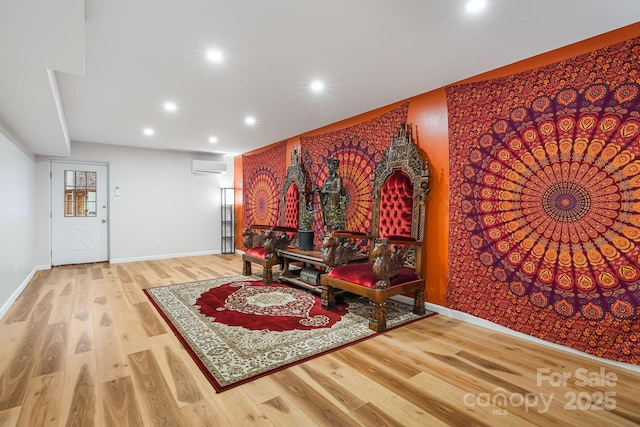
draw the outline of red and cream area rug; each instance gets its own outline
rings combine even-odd
[[[258,277],[236,276],[146,289],[145,292],[214,387],[219,392],[370,337],[377,334],[368,328],[368,300],[348,294],[338,295],[336,310],[328,311],[322,309],[320,298],[310,292],[280,284],[264,284]],[[412,314],[412,306],[392,300],[388,302],[388,329],[393,328],[432,314],[428,312],[423,316]]]

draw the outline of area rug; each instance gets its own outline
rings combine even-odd
[[[307,291],[281,284],[265,284],[256,276],[236,276],[146,289],[145,293],[194,359],[217,393],[376,335],[368,326],[368,300],[348,294],[338,295],[336,309],[331,311],[322,310],[320,297]],[[433,314],[429,312],[422,316],[413,314],[409,305],[390,300],[388,304],[388,330]]]

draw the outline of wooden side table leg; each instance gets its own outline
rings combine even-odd
[[[283,256],[282,259],[283,264],[283,268],[281,273],[281,277],[289,277],[289,259]]]

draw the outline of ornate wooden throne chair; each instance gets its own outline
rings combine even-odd
[[[411,136],[411,126],[403,125],[384,154],[380,163],[376,166],[372,179],[373,196],[372,229],[369,235],[341,230],[334,231],[324,239],[322,249],[324,262],[330,269],[321,278],[323,308],[331,309],[335,304],[335,290],[339,289],[368,298],[370,305],[369,328],[378,332],[386,329],[386,303],[388,298],[401,294],[411,294],[414,298],[413,313],[424,314],[424,299],[425,281],[422,269],[422,241],[424,237],[425,215],[425,200],[428,192],[429,178],[428,163],[420,154]],[[367,263],[347,264],[356,251],[362,251],[363,246],[370,255]]]
[[[243,245],[247,248],[243,256],[243,275],[252,275],[251,263],[255,263],[263,267],[263,282],[268,283],[273,283],[273,273],[272,268],[277,265],[283,266],[283,259],[277,255],[277,250],[288,248],[296,239],[300,215],[306,204],[308,179],[300,158],[300,150],[294,149],[291,158],[291,164],[287,171],[287,175],[283,184],[281,204],[281,214],[280,225],[274,225],[252,224],[243,231]]]

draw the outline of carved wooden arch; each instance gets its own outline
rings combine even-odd
[[[424,232],[426,213],[426,199],[429,189],[429,169],[428,160],[422,157],[412,137],[412,124],[402,124],[398,132],[394,137],[390,145],[383,154],[381,160],[376,166],[374,173],[371,178],[373,193],[372,232],[377,236],[380,218],[380,191],[386,181],[395,169],[400,169],[408,175],[413,184],[413,204],[411,236],[420,241],[424,240]]]
[[[298,189],[299,196],[298,215],[298,225],[300,220],[300,216],[305,207],[307,202],[308,180],[304,165],[301,158],[300,148],[295,147],[291,155],[291,163],[287,170],[287,174],[284,180],[281,199],[281,224],[285,225],[286,207],[286,199],[289,188],[294,182]]]

